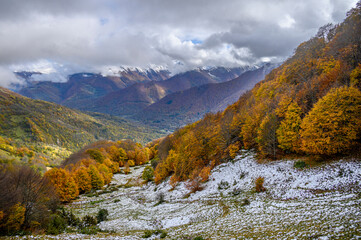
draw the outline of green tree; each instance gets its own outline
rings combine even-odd
[[[360,133],[361,127],[361,92],[357,89],[353,87],[344,87],[333,89],[316,103],[314,107],[303,120],[301,126],[301,146],[303,151],[310,154],[333,155],[331,154],[341,153],[355,145]]]
[[[142,179],[146,181],[147,182],[153,180],[154,176],[154,169],[150,166],[146,166],[144,170],[143,171],[142,175]]]
[[[257,134],[258,149],[263,156],[269,156],[274,158],[276,157],[277,143],[277,138],[276,134],[277,124],[278,124],[276,115],[272,113],[273,114],[266,115],[266,116],[262,121],[258,129]]]
[[[93,189],[100,189],[104,184],[104,180],[102,176],[98,170],[94,165],[90,165],[89,168],[89,173],[91,180],[91,184]]]
[[[104,163],[103,162],[105,159],[105,157],[100,150],[96,149],[88,149],[86,152],[90,157],[100,163]]]

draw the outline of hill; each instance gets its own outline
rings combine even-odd
[[[229,105],[237,101],[240,95],[254,87],[255,84],[264,79],[265,75],[271,71],[274,67],[273,65],[269,64],[256,69],[247,71],[238,77],[229,81],[218,83],[212,83],[190,88],[186,90],[173,93],[166,96],[160,100],[147,107],[133,118],[142,120],[148,124],[156,125],[160,127],[174,130],[176,128],[196,121],[203,117],[205,113],[222,111]]]
[[[25,142],[39,142],[57,145],[72,150],[78,149],[87,144],[100,139],[114,140],[125,139],[133,139],[141,143],[145,143],[161,136],[161,133],[155,129],[131,122],[123,119],[102,114],[93,114],[92,116],[60,105],[39,100],[33,100],[22,96],[4,88],[0,88],[0,135],[10,138],[19,139]]]
[[[240,149],[256,149],[260,159],[279,159],[291,154],[306,156],[318,161],[337,155],[352,154],[359,156],[361,137],[361,29],[361,2],[355,8],[349,11],[344,22],[334,26],[329,24],[321,28],[316,36],[298,46],[293,56],[269,74],[250,91],[241,96],[239,100],[224,111],[216,114],[208,114],[202,120],[182,128],[156,144],[160,159],[155,174],[158,183],[170,175],[173,183],[191,178],[195,181],[206,181],[212,168],[233,158]]]

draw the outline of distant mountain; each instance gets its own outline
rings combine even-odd
[[[173,93],[166,96],[159,101],[149,106],[135,116],[133,118],[140,119],[147,123],[174,130],[176,128],[181,126],[198,120],[203,117],[205,113],[212,112],[217,112],[225,109],[227,106],[236,102],[243,93],[251,89],[269,73],[276,65],[268,64],[256,69],[247,71],[235,79],[226,82],[216,83],[212,83],[194,87],[186,90]]]
[[[199,69],[188,71],[184,73],[178,74],[164,81],[155,81],[135,84],[127,88],[112,92],[104,96],[99,98],[95,102],[90,101],[89,104],[85,104],[80,107],[81,110],[86,110],[90,111],[107,113],[109,114],[123,116],[128,116],[136,114],[140,112],[148,106],[158,101],[168,95],[172,93],[189,89],[193,87],[205,85],[205,84],[226,82],[237,77],[249,69],[248,67],[242,68],[232,68],[216,67],[218,68],[204,69]]]
[[[100,74],[88,73],[79,73],[70,75],[67,82],[63,83],[48,81],[31,81],[31,76],[36,73],[28,72],[21,72],[15,73],[27,81],[27,85],[18,91],[22,95],[35,99],[49,101],[74,108],[79,108],[86,103],[93,100],[106,95],[109,93],[119,90],[140,82],[161,81],[169,78],[169,72],[165,70],[156,71],[151,69],[143,70],[135,68],[136,69],[123,69],[116,73],[118,76],[104,76]]]
[[[60,105],[39,100],[35,100],[22,96],[4,88],[0,88],[0,135],[8,138],[17,139],[27,142],[41,142],[49,144],[54,144],[72,150],[77,149],[85,145],[101,139],[119,140],[122,139],[132,139],[144,143],[159,137],[163,134],[154,128],[150,128],[143,125],[134,123],[120,118],[103,114],[97,114],[93,113],[91,115],[65,107]]]

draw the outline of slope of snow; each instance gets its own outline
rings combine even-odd
[[[168,233],[170,239],[178,239],[186,236],[216,239],[248,238],[269,239],[302,239],[306,238],[325,239],[341,238],[354,239],[361,238],[361,161],[342,160],[317,167],[300,170],[293,167],[294,161],[276,161],[263,164],[257,163],[252,152],[244,151],[234,161],[220,165],[213,170],[210,176],[210,180],[203,185],[203,190],[190,195],[185,183],[180,183],[173,189],[167,181],[158,185],[151,183],[142,185],[139,178],[144,168],[133,168],[130,175],[116,174],[111,184],[118,187],[118,191],[99,195],[99,197],[88,197],[82,196],[80,200],[69,205],[77,215],[82,216],[86,214],[95,215],[99,209],[104,208],[108,210],[110,214],[108,220],[99,224],[101,229],[115,231],[116,239],[122,239],[126,237],[139,240],[145,229],[165,229]],[[254,193],[254,180],[260,176],[264,177],[266,192],[260,193]],[[161,195],[165,201],[160,203]],[[111,234],[110,239],[115,236]]]

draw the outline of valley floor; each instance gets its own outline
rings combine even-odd
[[[152,183],[142,185],[140,177],[144,167],[134,167],[130,175],[116,174],[107,191],[99,192],[99,196],[83,196],[77,201],[68,206],[76,215],[81,216],[88,214],[96,215],[99,209],[106,208],[110,213],[108,220],[99,224],[100,228],[110,232],[93,235],[67,234],[56,236],[45,236],[45,238],[66,239],[142,239],[145,230],[152,230],[161,229],[167,232],[167,239],[192,239],[199,236],[205,239],[361,239],[361,162],[354,160],[342,160],[311,168],[297,169],[293,167],[294,161],[277,161],[259,165],[251,152],[244,152],[231,163],[223,164],[213,170],[209,181],[204,184],[204,190],[188,195],[189,190],[185,187],[185,183],[178,184],[173,190],[168,183],[163,183],[158,186]],[[260,176],[264,177],[266,192],[260,193],[254,193],[254,180]],[[153,235],[150,239],[156,239],[160,236]]]

